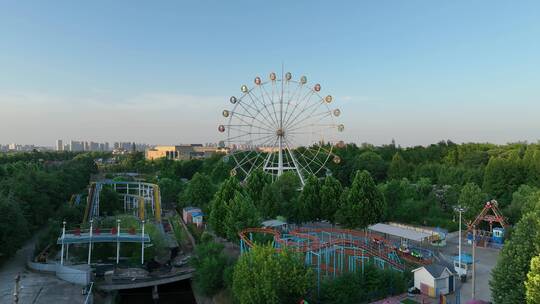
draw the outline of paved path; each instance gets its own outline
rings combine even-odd
[[[476,247],[476,280],[475,289],[476,299],[487,301],[491,301],[491,291],[489,287],[489,281],[491,278],[491,272],[497,261],[500,251],[499,249]],[[458,253],[458,233],[457,232],[450,234],[447,238],[447,246],[440,252],[449,257]],[[464,303],[472,298],[472,283],[470,275],[466,283],[461,284],[461,303]],[[472,250],[472,246],[466,243],[465,231],[462,240],[462,253],[466,253],[471,254]]]
[[[57,278],[53,275],[43,274],[28,271],[25,266],[28,257],[31,255],[38,236],[35,236],[26,243],[24,247],[17,251],[16,255],[0,266],[0,303],[13,303],[14,279],[16,275],[20,273],[21,277],[20,290],[20,298],[19,303],[24,304],[51,304],[84,303],[85,298],[81,293],[82,287],[68,283]]]

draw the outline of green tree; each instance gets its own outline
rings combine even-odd
[[[27,227],[27,223],[18,205],[14,200],[12,196],[6,196],[0,193],[0,242],[3,246],[0,246],[0,260],[8,258],[16,252],[29,236],[29,232]]]
[[[257,210],[250,197],[246,196],[241,191],[236,191],[234,197],[227,206],[227,213],[224,224],[227,238],[232,241],[238,241],[238,232],[246,228],[255,227],[260,227],[260,218]]]
[[[262,214],[266,218],[274,218],[280,214],[281,204],[281,197],[279,191],[274,183],[269,183],[264,186],[261,195],[261,199],[258,204],[258,207]]]
[[[512,202],[503,212],[508,218],[511,223],[517,223],[522,216],[524,214],[535,210],[536,206],[540,204],[540,191],[538,188],[532,187],[528,185],[521,185],[518,190],[513,193],[512,198]]]
[[[235,176],[230,177],[222,183],[220,187],[213,197],[210,208],[210,215],[209,222],[210,226],[217,235],[222,237],[226,237],[227,233],[225,223],[225,219],[227,215],[228,207],[229,203],[234,197],[237,191],[241,191],[240,185]]]
[[[207,175],[198,172],[193,175],[193,178],[189,181],[185,190],[182,197],[182,202],[179,204],[182,206],[196,206],[201,208],[206,209],[211,200],[214,193],[214,187],[210,179]]]
[[[537,242],[538,231],[539,226],[538,219],[538,214],[532,212],[527,214],[518,222],[513,231],[509,240],[507,240],[500,254],[499,260],[492,272],[492,277],[490,281],[491,294],[495,304],[512,304],[525,303],[525,282],[527,278],[527,274],[530,270],[531,260],[534,256],[538,255]]]
[[[515,152],[506,157],[491,157],[485,169],[483,184],[483,190],[499,201],[501,207],[503,208],[510,203],[512,195],[525,180],[526,175],[519,157]]]
[[[246,184],[246,192],[252,200],[256,206],[260,206],[260,204],[264,187],[269,183],[267,176],[262,170],[255,170],[248,178]]]
[[[171,178],[161,178],[158,183],[159,189],[160,187],[160,192],[162,201],[167,203],[176,201],[178,197],[181,193],[183,189],[183,183],[179,180],[175,180]]]
[[[483,193],[479,186],[473,183],[467,183],[462,189],[458,200],[458,204],[467,210],[463,213],[464,221],[466,222],[473,221],[483,208],[487,199],[487,194]]]
[[[357,171],[354,179],[346,198],[342,201],[339,209],[337,213],[337,218],[338,222],[349,228],[364,228],[371,224],[379,222],[383,219],[386,209],[386,205],[383,194],[380,191],[376,186],[369,172],[365,171]]]
[[[527,182],[531,185],[535,186],[540,187],[540,150],[539,146],[535,145],[528,146],[525,154],[523,158],[523,164],[525,169],[527,173]]]
[[[208,296],[212,296],[218,292],[224,285],[223,279],[224,271],[229,261],[223,252],[224,245],[213,242],[208,242],[197,245],[194,256],[190,259],[190,264],[196,269],[193,278],[194,286],[197,291]]]
[[[100,193],[100,212],[103,214],[112,215],[116,212],[123,211],[123,206],[120,197],[116,192],[116,191],[108,187],[103,187]]]
[[[321,188],[320,194],[321,206],[321,217],[330,221],[333,222],[335,221],[335,215],[339,207],[340,197],[343,191],[341,183],[335,178],[331,176],[327,176]]]
[[[365,170],[369,172],[373,177],[376,181],[381,181],[385,179],[387,172],[387,167],[386,163],[380,155],[372,151],[367,151],[357,156],[355,160],[355,165],[358,170]]]
[[[410,170],[410,166],[409,165],[403,158],[399,152],[397,152],[393,157],[389,166],[388,173],[388,177],[391,179],[400,179],[409,177]]]
[[[298,200],[294,207],[296,210],[296,215],[295,217],[296,221],[300,223],[314,220],[321,217],[321,210],[320,185],[318,180],[315,176],[311,175],[307,179],[304,186],[302,191],[299,196]]]
[[[526,300],[528,304],[535,304],[540,303],[540,255],[536,255],[538,256],[533,257],[530,265],[530,269],[527,275],[527,279],[525,283],[526,291]]]
[[[306,267],[300,254],[284,250],[277,252],[271,246],[256,246],[247,253],[242,255],[239,259],[235,267],[233,275],[233,294],[239,303],[248,304],[267,304],[296,303],[307,294],[309,289],[313,287],[314,283],[314,275],[311,269]]]

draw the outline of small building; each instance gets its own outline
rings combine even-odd
[[[422,294],[424,294],[434,298],[442,295],[446,295],[454,291],[456,284],[456,277],[457,275],[452,266],[443,264],[432,264],[417,268],[412,271],[414,275],[414,287],[420,290]]]
[[[269,228],[285,231],[287,230],[287,223],[283,221],[277,219],[273,219],[271,220],[267,220],[263,222],[262,222],[261,226],[264,228]]]
[[[203,213],[201,212],[192,212],[191,215],[192,223],[196,225],[199,229],[200,228],[203,226]]]
[[[194,214],[198,214],[200,213],[201,218],[202,216],[202,211],[200,208],[196,207],[185,207],[184,209],[183,207],[182,218],[185,224],[193,223],[193,216]]]

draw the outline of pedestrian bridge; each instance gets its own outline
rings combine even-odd
[[[116,242],[125,243],[150,243],[151,241],[149,235],[145,233],[144,235],[140,233],[139,234],[126,232],[122,232],[118,233],[113,231],[104,232],[90,234],[89,232],[80,233],[70,232],[69,234],[67,231],[63,238],[60,236],[57,240],[57,244],[61,245],[76,244],[97,243],[118,243]]]

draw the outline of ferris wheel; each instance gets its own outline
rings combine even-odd
[[[222,111],[222,115],[227,122],[218,126],[218,131],[224,135],[222,145],[229,149],[230,153],[225,159],[229,161],[234,160],[234,167],[230,173],[245,179],[256,170],[263,170],[275,179],[287,171],[295,172],[303,186],[307,175],[321,176],[328,173],[325,166],[329,160],[337,164],[342,160],[333,153],[334,147],[345,145],[339,138],[339,133],[344,131],[344,125],[335,121],[341,116],[341,110],[333,106],[334,97],[320,93],[322,88],[320,84],[309,85],[306,76],[301,76],[299,80],[293,80],[292,74],[288,72],[278,78],[276,73],[270,73],[268,80],[263,80],[260,76],[255,77],[253,86],[244,85],[240,87],[241,95],[230,97],[230,108]]]

